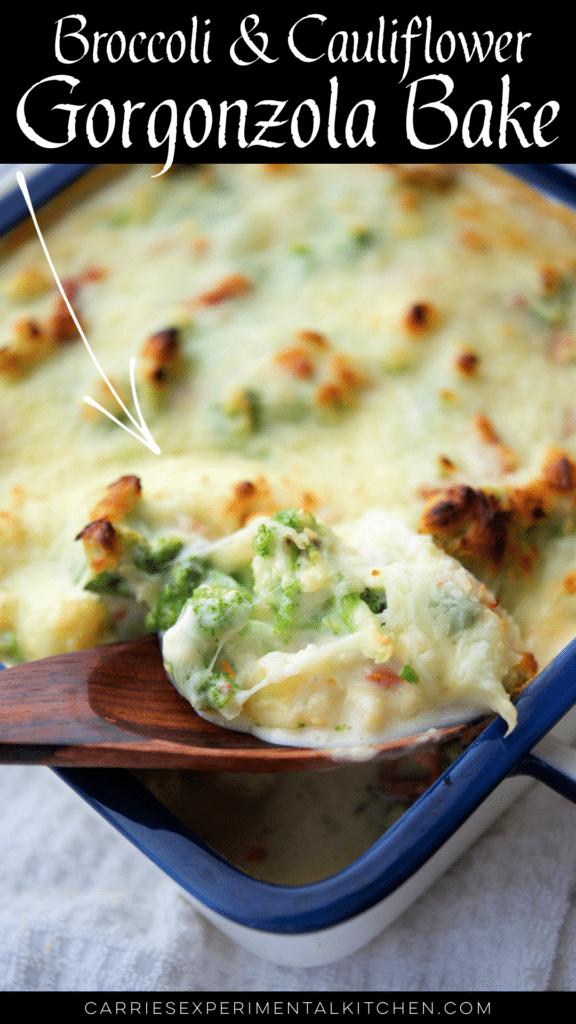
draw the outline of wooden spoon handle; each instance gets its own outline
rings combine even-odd
[[[250,735],[228,731],[202,719],[172,685],[165,672],[156,635],[47,658],[0,671],[0,764],[29,763],[66,766],[180,767],[252,771],[297,769],[327,759],[317,752],[271,746]]]

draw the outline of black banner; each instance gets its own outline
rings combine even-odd
[[[510,992],[488,993],[454,992],[433,993],[371,992],[349,992],[321,993],[291,992],[213,993],[164,992],[38,993],[8,993],[0,997],[1,1009],[24,1009],[37,1012],[66,1011],[76,1021],[105,1020],[113,1018],[137,1020],[143,1019],[248,1020],[294,1020],[352,1021],[369,1017],[373,1020],[443,1020],[447,1021],[474,1020],[499,1020],[502,1014],[519,1013],[529,1010],[540,1012],[574,1012],[575,999],[571,993],[520,993]]]
[[[336,12],[333,5],[297,5],[279,9],[252,3],[222,11],[210,5],[150,8],[129,16],[120,5],[58,7],[10,14],[4,30],[4,154],[6,162],[157,162],[163,165],[209,160],[258,161],[472,161],[572,162],[576,145],[573,131],[576,97],[571,79],[572,33],[553,12],[546,19],[541,9],[515,8],[515,14],[483,5],[470,11],[406,4],[358,5]]]

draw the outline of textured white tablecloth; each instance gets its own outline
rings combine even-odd
[[[452,868],[397,921],[367,947],[334,965],[306,970],[274,966],[236,946],[190,907],[180,889],[46,767],[0,767],[0,988],[4,991],[271,991],[407,991],[576,991],[576,807],[537,783]]]

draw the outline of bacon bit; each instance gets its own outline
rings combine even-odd
[[[267,859],[269,855],[269,850],[264,846],[251,844],[245,852],[244,858],[247,862],[260,863]]]
[[[576,571],[569,574],[564,578],[563,582],[563,586],[565,590],[569,595],[573,595],[576,591]]]
[[[252,282],[241,273],[235,273],[226,277],[221,281],[214,288],[203,293],[186,305],[190,308],[196,308],[199,306],[210,306],[218,304],[223,301],[238,297],[251,291],[253,287]]]
[[[330,348],[329,344],[323,335],[317,332],[309,330],[299,330],[296,335],[300,340],[305,341],[319,348],[326,349]]]
[[[460,242],[467,248],[474,252],[483,253],[489,251],[490,246],[486,238],[479,232],[474,229],[469,228],[463,230],[460,234]]]
[[[471,348],[463,348],[457,355],[454,362],[455,369],[462,375],[468,377],[475,376],[477,372],[479,363],[479,356]]]
[[[511,302],[512,307],[516,309],[523,309],[527,306],[528,302],[527,297],[522,294],[517,294],[512,297]]]
[[[538,672],[538,664],[532,653],[529,652],[525,652],[518,667],[523,673],[531,677],[532,677]]]
[[[91,568],[98,574],[117,565],[121,551],[120,537],[111,522],[103,517],[88,524],[74,539],[83,541],[85,552]]]
[[[570,493],[576,488],[576,466],[561,450],[552,447],[548,451],[545,463],[543,469],[543,477],[546,485],[554,494],[565,494]]]
[[[366,674],[366,679],[380,687],[389,688],[405,682],[397,673],[383,665],[379,665]]]
[[[418,336],[425,334],[432,330],[437,325],[438,319],[438,314],[434,306],[427,302],[421,302],[413,305],[406,314],[404,320],[404,327],[410,334]]]
[[[416,752],[413,756],[414,761],[422,767],[426,768],[430,774],[430,782],[435,781],[440,773],[441,753],[437,744],[432,749],[424,751]]]
[[[478,414],[472,418],[472,425],[481,440],[488,445],[497,448],[503,464],[503,472],[509,472],[513,470],[517,467],[518,461],[516,454],[505,444],[502,441],[491,422],[484,415]]]
[[[107,487],[104,497],[100,500],[91,512],[93,519],[99,520],[104,519],[113,522],[124,517],[133,511],[141,496],[142,492],[140,479],[133,475],[125,475]]]
[[[282,350],[275,355],[274,362],[297,378],[306,380],[312,378],[315,374],[315,369],[306,352],[302,349],[294,347],[289,349]]]

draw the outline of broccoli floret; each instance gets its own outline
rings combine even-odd
[[[448,636],[452,638],[475,625],[481,613],[481,609],[474,600],[461,593],[454,593],[446,592],[439,597],[430,598],[430,606],[435,616],[442,616],[447,625]]]
[[[175,624],[184,605],[201,579],[203,568],[201,564],[192,557],[173,566],[168,580],[162,589],[155,607],[150,611],[146,618],[146,629],[164,631]]]
[[[121,576],[117,574],[104,571],[86,583],[84,589],[92,593],[118,596],[130,599],[134,599],[134,593],[125,579]]]
[[[10,629],[0,631],[0,653],[4,656],[16,661],[24,661],[24,658],[17,642],[16,636],[14,631]]]
[[[354,227],[351,233],[353,241],[359,246],[363,247],[367,247],[371,245],[375,242],[375,233],[370,228],[362,227]]]
[[[154,547],[142,548],[134,553],[134,564],[139,568],[150,574],[155,574],[165,569],[168,564],[175,559],[180,552],[183,546],[183,542],[177,537],[160,539]]]
[[[262,557],[269,557],[273,552],[277,536],[275,530],[264,523],[262,523],[253,539],[253,548],[254,552]]]
[[[255,553],[267,558],[273,554],[277,543],[281,538],[292,565],[294,565],[302,551],[291,537],[285,536],[273,526],[263,523],[259,528],[253,541],[253,549]],[[312,515],[301,512],[296,509],[284,509],[272,515],[272,522],[291,529],[300,534],[308,528],[317,533],[324,532]]]
[[[220,710],[229,700],[238,688],[235,682],[225,674],[218,672],[212,672],[208,669],[200,669],[190,674],[186,681],[186,689],[193,695],[193,699],[201,709],[209,710]]]
[[[221,635],[229,630],[242,627],[248,620],[252,606],[249,594],[243,591],[232,577],[214,571],[209,573],[207,577],[194,591],[190,599],[198,628],[206,635],[217,641]]]
[[[240,441],[258,433],[262,425],[262,400],[259,392],[247,388],[236,391],[225,404],[217,405],[214,410],[216,430],[231,440],[235,439]]]
[[[321,527],[312,515],[293,508],[289,508],[277,512],[271,517],[274,521],[293,529],[298,533],[302,533],[307,528],[311,529],[319,533],[323,532]]]
[[[281,585],[283,586],[275,592],[272,606],[275,614],[274,633],[283,638],[285,644],[289,642],[291,633],[294,627],[294,622],[298,606],[298,596],[302,591],[302,586],[299,580],[295,579]]]
[[[354,611],[360,602],[360,595],[356,593],[348,593],[342,597],[340,607],[342,620],[347,628],[352,632],[354,628],[354,624],[352,620],[352,616]]]
[[[386,593],[383,588],[376,589],[366,588],[361,592],[360,597],[368,606],[373,613],[377,615],[386,610],[387,606]]]
[[[226,675],[219,673],[214,673],[203,683],[196,689],[196,693],[203,698],[203,704],[207,710],[220,710],[230,699],[231,695],[239,689],[234,682]]]

